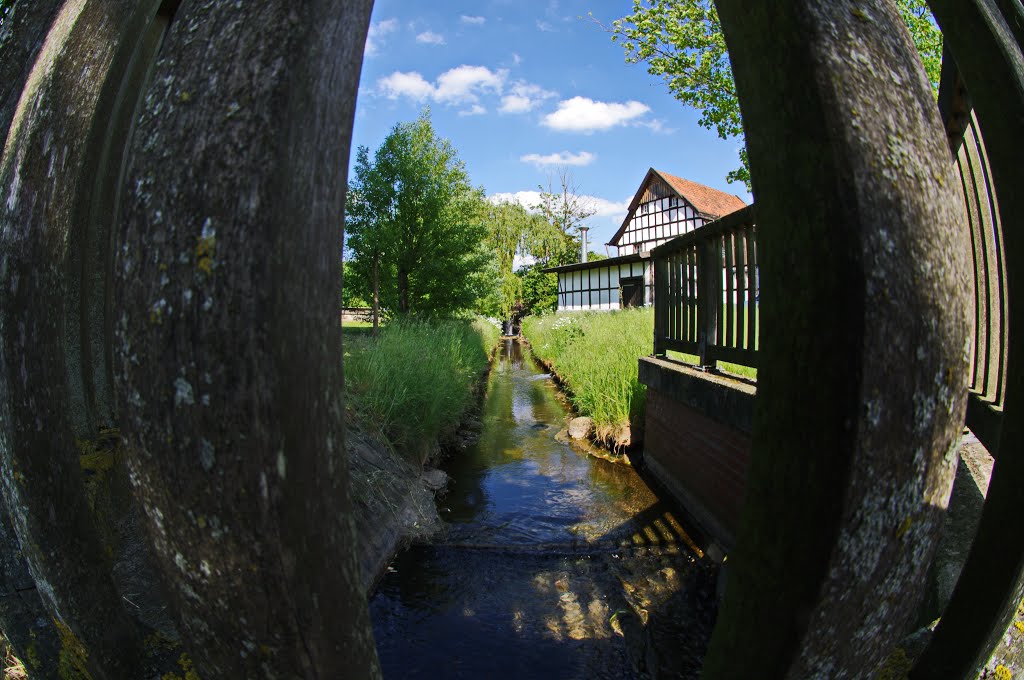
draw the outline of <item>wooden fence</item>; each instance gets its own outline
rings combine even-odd
[[[756,210],[753,204],[655,248],[652,254],[655,271],[655,324],[654,355],[665,356],[670,350],[698,356],[698,365],[713,371],[718,360],[756,368],[759,325]],[[1008,329],[1002,237],[997,203],[984,141],[974,113],[970,112],[952,145],[966,209],[966,228],[971,230],[974,271],[974,315],[969,396],[966,424],[992,453],[997,451],[1005,390],[1006,348]]]
[[[670,241],[652,251],[655,274],[655,355],[665,355],[669,350],[697,355],[701,366],[713,368],[719,360],[752,367],[757,367],[758,310],[758,268],[755,211],[752,205]]]

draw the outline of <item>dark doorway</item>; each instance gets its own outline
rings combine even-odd
[[[639,307],[644,305],[644,283],[642,277],[630,277],[620,279],[620,308],[635,307]]]

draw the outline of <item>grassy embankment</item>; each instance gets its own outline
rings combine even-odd
[[[344,324],[344,360],[347,406],[362,422],[371,424],[386,436],[395,449],[416,465],[421,464],[423,455],[444,430],[456,425],[474,398],[474,385],[488,364],[491,350],[498,344],[498,329],[481,318],[476,320],[394,321],[381,328],[379,339],[373,340],[368,327]]]
[[[530,342],[537,357],[548,363],[567,387],[574,407],[579,414],[593,417],[598,438],[610,444],[624,427],[643,418],[646,387],[639,383],[637,375],[637,359],[651,354],[653,347],[654,308],[644,308],[607,312],[562,313],[523,319],[523,334]],[[757,369],[719,361],[718,369],[747,378],[756,379]],[[669,351],[669,358],[693,364],[698,362],[698,356]]]
[[[637,379],[637,359],[652,352],[653,308],[642,308],[608,312],[565,313],[525,318],[523,324],[523,332],[537,357],[549,364],[569,391],[571,401],[576,411],[593,419],[598,439],[612,444],[626,426],[642,418],[646,389]]]

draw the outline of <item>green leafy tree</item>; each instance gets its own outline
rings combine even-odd
[[[486,311],[502,319],[510,319],[522,296],[521,280],[514,273],[515,257],[525,252],[535,235],[546,231],[547,224],[540,215],[532,214],[520,204],[511,202],[490,203],[486,209],[488,230],[487,246],[493,254],[493,279],[494,283],[491,303]]]
[[[427,110],[416,121],[395,125],[371,159],[366,146],[358,149],[347,209],[347,245],[356,279],[368,282],[375,321],[381,309],[400,315],[445,315],[472,308],[484,286],[488,254],[484,244],[486,236],[482,191],[471,186],[464,164],[448,140],[437,137]]]
[[[366,299],[363,296],[366,288],[359,279],[354,267],[351,262],[345,261],[343,264],[343,281],[341,301],[342,307],[351,308],[365,307],[369,306]]]
[[[664,80],[673,96],[700,113],[699,124],[709,130],[715,130],[721,139],[743,138],[743,130],[739,104],[725,42],[713,0],[633,0],[633,14],[614,21],[609,28],[598,22],[624,48],[627,63],[645,63],[649,73]],[[923,62],[929,79],[937,91],[942,57],[942,36],[924,0],[896,0],[897,7],[906,23]],[[750,190],[750,174],[745,146],[739,151],[741,166],[727,174],[728,182],[743,181]]]
[[[557,275],[540,271],[548,265],[539,262],[520,268],[515,275],[520,279],[522,288],[522,316],[535,315],[555,311],[557,304]]]

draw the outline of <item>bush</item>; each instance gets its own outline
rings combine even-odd
[[[376,340],[366,336],[357,339],[347,336],[344,364],[348,405],[364,420],[374,424],[386,435],[396,450],[416,464],[421,464],[436,438],[446,428],[456,425],[474,398],[473,387],[488,364],[491,349],[497,345],[500,334],[494,325],[482,319],[471,321],[458,319],[437,321],[395,320],[384,326]]]
[[[535,355],[549,364],[569,390],[571,400],[577,412],[593,418],[599,436],[609,439],[623,426],[643,421],[646,388],[638,381],[638,358],[651,353],[653,342],[653,308],[640,308],[606,312],[565,313],[527,318],[523,320],[523,333],[530,342]]]

